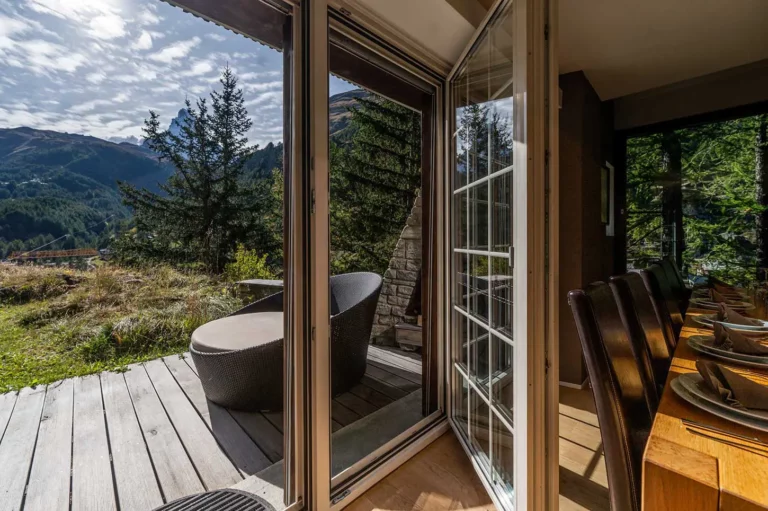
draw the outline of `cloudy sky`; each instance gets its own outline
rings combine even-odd
[[[150,109],[159,113],[163,122],[169,123],[183,105],[184,99],[205,96],[218,84],[221,69],[228,63],[235,71],[245,92],[246,106],[255,123],[249,137],[252,143],[264,144],[282,139],[282,55],[276,51],[211,23],[206,22],[159,0],[0,0],[0,128],[25,126],[109,138],[140,137],[142,125]],[[331,94],[351,89],[350,84],[331,78]]]

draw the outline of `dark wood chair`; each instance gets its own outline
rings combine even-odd
[[[652,264],[647,270],[638,270],[651,297],[653,303],[662,318],[669,316],[674,331],[675,343],[684,325],[684,317],[679,307],[678,302],[671,289],[664,269],[659,264]]]
[[[633,342],[647,345],[654,381],[659,395],[664,386],[672,359],[674,347],[674,335],[670,321],[661,322],[652,303],[649,293],[646,289],[641,276],[636,273],[629,273],[624,275],[611,277],[610,286],[617,302],[622,320],[630,336],[639,337]]]
[[[691,290],[687,288],[680,272],[675,262],[668,258],[664,258],[656,263],[664,269],[673,297],[677,300],[679,308],[683,316],[687,310],[691,294]]]
[[[634,344],[622,323],[614,296],[608,285],[602,282],[590,285],[586,290],[574,290],[569,293],[569,302],[577,327],[593,391],[604,448],[611,506],[615,510],[640,511],[642,458],[651,428],[653,417],[658,403],[649,402],[647,388],[653,385],[649,362],[638,364],[637,353],[647,353],[645,346]]]

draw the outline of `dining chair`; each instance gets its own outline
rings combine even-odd
[[[684,317],[680,310],[678,303],[671,291],[665,270],[659,264],[652,264],[648,269],[642,270],[637,270],[640,274],[656,308],[661,317],[669,316],[672,323],[676,341],[684,324]]]
[[[666,257],[657,262],[664,270],[672,293],[678,303],[681,312],[684,316],[688,306],[691,292],[686,286],[679,270],[674,261],[667,257]]]
[[[617,510],[639,511],[641,498],[641,473],[643,452],[647,442],[657,404],[648,402],[647,386],[653,384],[648,374],[640,369],[631,341],[621,320],[616,302],[608,284],[600,282],[589,285],[586,290],[572,290],[568,296],[569,302],[577,327],[594,396],[605,455],[611,508]]]
[[[646,346],[658,398],[665,384],[672,358],[674,342],[674,334],[669,319],[665,325],[661,323],[640,275],[636,273],[630,273],[619,276],[612,276],[609,284],[618,305],[620,315],[629,335],[636,337],[633,344],[642,344]]]

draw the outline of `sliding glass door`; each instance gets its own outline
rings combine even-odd
[[[450,78],[451,108],[449,112],[452,230],[449,253],[452,260],[451,323],[451,422],[482,477],[502,508],[532,509],[545,498],[539,478],[544,472],[544,338],[545,280],[544,213],[543,151],[534,135],[544,136],[546,116],[532,115],[538,101],[544,102],[544,90],[531,89],[547,82],[535,83],[534,52],[544,51],[545,45],[537,47],[530,41],[536,32],[532,24],[539,1],[497,1],[497,7]]]

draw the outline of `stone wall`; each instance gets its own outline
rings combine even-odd
[[[421,285],[419,278],[422,260],[422,198],[418,196],[407,220],[406,225],[401,234],[384,277],[373,325],[371,342],[375,344],[395,345],[395,334],[394,325],[401,323],[417,324],[417,317],[407,315],[406,310],[409,305],[417,287]]]

